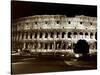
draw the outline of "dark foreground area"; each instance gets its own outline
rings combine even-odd
[[[68,71],[83,70],[90,70],[95,69],[97,68],[97,64],[96,60],[91,61],[93,60],[88,59],[90,60],[85,60],[81,59],[83,60],[72,59],[68,60],[70,59],[59,58],[61,57],[57,58],[56,57],[52,58],[54,57],[50,58],[45,58],[41,57],[37,58],[34,58],[30,56],[12,56],[12,61],[11,66],[12,64],[11,68],[12,66],[12,74],[20,74],[35,73],[40,73],[49,72],[53,72]],[[93,58],[94,59],[93,56],[91,59]]]

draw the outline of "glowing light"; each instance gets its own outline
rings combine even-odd
[[[79,58],[81,56],[79,54],[75,54],[75,57]]]
[[[65,55],[60,55],[63,56]]]

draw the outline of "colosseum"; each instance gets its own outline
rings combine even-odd
[[[82,15],[77,15],[73,17],[68,17],[65,15],[32,15],[34,16],[22,17],[13,21],[12,26],[12,51],[17,51],[22,52],[26,51],[33,55],[35,54],[39,54],[41,53],[42,55],[47,54],[51,54],[56,55],[58,53],[62,53],[60,54],[67,55],[65,54],[70,53],[77,54],[77,51],[75,51],[75,47],[76,45],[79,41],[84,42],[86,42],[89,48],[87,51],[88,54],[95,53],[93,52],[97,52],[97,33],[97,27],[96,29],[97,23],[97,18],[95,17],[86,16]],[[83,45],[83,44],[80,43],[81,47],[85,47]],[[83,50],[85,48],[81,49]]]

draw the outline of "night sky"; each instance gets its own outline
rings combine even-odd
[[[12,19],[14,19],[27,16],[36,15],[56,15],[57,14],[70,16],[81,15],[91,16],[95,16],[96,18],[97,14],[97,6],[84,5],[80,5],[66,4],[51,3],[36,2],[32,2],[18,1],[12,1],[11,4],[11,11]]]

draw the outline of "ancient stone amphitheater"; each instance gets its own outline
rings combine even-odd
[[[97,34],[97,27],[96,29],[97,23],[97,18],[95,17],[86,16],[82,15],[77,15],[73,17],[68,17],[65,15],[34,15],[32,16],[24,17],[17,19],[12,22],[12,51],[21,51],[21,52],[25,51],[29,52],[28,51],[32,54],[36,54],[40,53],[45,54],[50,54],[63,53],[61,54],[74,53],[75,55],[75,49],[74,51],[75,45],[76,45],[78,41],[83,40],[86,42],[87,42],[89,48],[88,53],[90,54],[94,52],[96,52]]]

